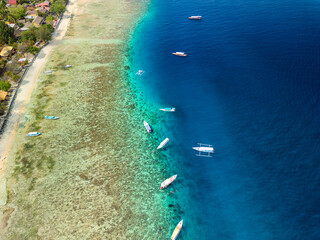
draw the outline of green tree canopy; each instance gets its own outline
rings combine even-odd
[[[0,79],[0,90],[4,91],[8,91],[10,89],[11,85],[7,80],[5,81],[1,81]]]
[[[9,14],[13,16],[16,20],[23,18],[26,14],[26,12],[24,8],[22,7],[24,6],[19,5],[14,7],[13,6],[8,8],[8,10]]]
[[[50,11],[52,11],[58,14],[59,15],[61,15],[66,9],[66,8],[63,4],[56,2],[53,4],[52,5]]]
[[[44,25],[43,25],[39,27],[36,31],[36,36],[37,40],[43,41],[47,41],[51,40],[51,35],[52,31],[51,30],[51,25],[48,24]],[[47,25],[48,25],[50,26],[49,28]]]
[[[49,23],[54,21],[54,17],[51,15],[49,15],[47,16],[45,21],[48,23]]]
[[[36,35],[37,28],[33,26],[31,28],[30,26],[28,30],[21,33],[21,37],[20,41],[22,42],[26,42],[30,41],[35,42],[37,38]]]
[[[0,44],[5,44],[9,42],[12,42],[14,38],[14,29],[5,24],[3,21],[0,21]]]

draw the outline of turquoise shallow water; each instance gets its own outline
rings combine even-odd
[[[231,1],[175,1],[171,0],[166,2],[154,1],[145,17],[137,29],[131,44],[131,67],[129,71],[131,78],[131,87],[135,89],[138,103],[146,111],[144,117],[154,128],[153,140],[158,143],[166,137],[171,138],[168,147],[155,157],[164,176],[179,175],[169,190],[179,190],[170,196],[164,201],[175,214],[170,215],[173,224],[183,218],[184,224],[180,239],[319,239],[319,187],[319,106],[320,47],[319,42],[320,5],[316,0],[281,2],[271,0],[260,2],[249,0],[237,2]],[[212,143],[216,150],[214,158],[197,158],[191,147],[198,142]],[[173,114],[156,112],[159,107],[177,107],[177,112]],[[176,51],[186,51],[188,58],[180,58],[170,55]],[[190,21],[186,18],[191,15],[203,15],[203,21]],[[134,74],[141,68],[146,72],[140,77]]]

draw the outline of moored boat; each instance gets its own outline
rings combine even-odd
[[[161,142],[157,148],[157,149],[161,149],[162,148],[169,142],[169,138],[167,138],[165,139]]]
[[[30,132],[26,135],[29,136],[38,136],[42,133],[36,132]]]
[[[175,108],[161,108],[160,110],[162,111],[169,112],[175,112]]]
[[[176,52],[172,53],[173,55],[186,57],[188,55],[184,52]]]
[[[138,70],[136,74],[137,75],[142,76],[143,75],[145,71],[141,70]]]
[[[144,123],[144,127],[146,128],[147,132],[151,133],[152,132],[152,128],[150,126],[145,120]]]
[[[171,240],[176,240],[181,230],[183,224],[183,220],[181,220],[177,225],[170,239]]]
[[[71,68],[73,66],[71,65],[65,65],[65,68]]]
[[[50,120],[54,120],[59,119],[59,117],[51,116],[45,116],[45,119]]]
[[[177,175],[175,175],[171,177],[162,182],[160,187],[159,188],[159,189],[163,189],[167,187],[176,179]]]
[[[188,17],[190,20],[201,20],[202,18],[202,16],[192,16]]]
[[[214,153],[214,151],[213,147],[193,147],[194,150],[201,152],[210,153]]]

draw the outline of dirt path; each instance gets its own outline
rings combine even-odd
[[[7,121],[3,132],[0,137],[0,174],[1,176],[5,165],[8,153],[12,145],[19,123],[24,112],[26,106],[30,99],[30,97],[35,86],[39,75],[48,59],[51,53],[63,38],[67,31],[70,20],[68,12],[72,12],[76,10],[75,7],[74,0],[69,0],[69,3],[67,7],[67,11],[62,18],[59,26],[54,33],[52,39],[48,45],[42,48],[32,65],[23,79],[17,92],[17,95]]]

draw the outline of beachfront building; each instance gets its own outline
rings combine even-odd
[[[13,47],[9,46],[5,46],[5,48],[4,46],[0,53],[0,57],[5,60],[7,60],[13,53],[14,52]]]
[[[49,7],[50,6],[50,2],[48,1],[46,1],[37,5],[39,7]]]
[[[27,5],[29,6],[26,8],[27,11],[31,11],[30,10],[32,11],[37,9],[36,8],[33,4],[29,4],[31,5]]]
[[[42,24],[44,20],[43,17],[37,16],[32,23],[32,25],[37,26],[35,27],[40,27]]]
[[[16,0],[8,0],[8,4],[11,6],[16,5],[17,4]]]
[[[26,17],[24,18],[29,19],[34,19],[37,15],[37,11],[35,10],[30,10],[26,12]]]
[[[7,92],[0,90],[0,102],[3,101],[5,101],[7,96],[8,92]]]

